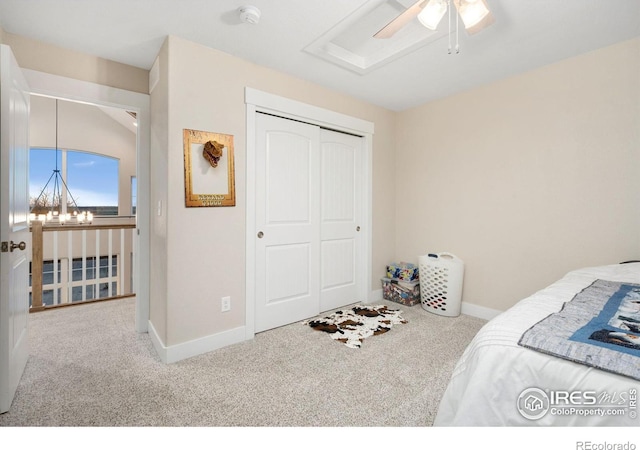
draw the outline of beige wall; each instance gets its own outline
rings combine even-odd
[[[2,43],[10,46],[20,67],[80,80],[86,81],[131,91],[143,93],[148,93],[148,71],[138,68],[59,47],[46,43],[10,33],[4,32],[2,36]]]
[[[245,116],[244,89],[250,87],[370,121],[375,123],[374,147],[374,238],[373,249],[375,289],[379,289],[379,278],[384,266],[393,255],[393,218],[388,214],[393,191],[393,165],[394,113],[304,81],[175,37],[168,39],[168,102],[168,147],[161,152],[167,154],[167,165],[152,171],[152,191],[154,196],[166,191],[166,239],[158,243],[158,253],[163,256],[162,244],[166,243],[167,272],[169,276],[167,290],[167,329],[165,345],[173,345],[245,325],[245,131]],[[236,207],[212,208],[184,208],[184,173],[182,132],[184,128],[224,133],[234,135],[235,158]],[[232,296],[232,311],[220,313],[221,296]],[[156,95],[155,89],[151,96],[154,104]]]
[[[428,252],[450,251],[465,261],[464,301],[491,308],[502,310],[554,281],[570,270],[586,266],[614,263],[640,256],[640,95],[640,39],[635,39],[400,113],[398,118],[396,159],[397,205],[395,212],[397,237],[395,258],[411,261]]]

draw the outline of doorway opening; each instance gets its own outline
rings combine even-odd
[[[32,311],[87,302],[134,296],[134,244],[136,185],[131,181],[136,179],[137,125],[136,114],[124,109],[82,103],[32,94],[30,112],[29,192],[30,201],[31,223],[39,222],[38,226],[32,226],[34,252],[30,264],[30,305]]]

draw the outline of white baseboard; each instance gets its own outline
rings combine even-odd
[[[169,364],[185,359],[202,354],[237,343],[241,342],[245,340],[245,328],[244,326],[212,335],[168,347],[164,345],[151,322],[149,320],[149,333],[152,343],[162,362]]]
[[[473,304],[465,302],[462,302],[461,307],[461,313],[471,316],[487,320],[491,320],[502,312],[502,311],[497,310]],[[370,291],[369,299],[367,303],[375,303],[383,300],[383,290],[381,289]]]
[[[151,321],[148,321],[148,333],[153,346],[161,360],[161,361],[166,362],[166,353],[164,345],[163,345],[162,341],[158,335],[156,330]]]
[[[497,310],[473,304],[465,302],[462,302],[461,307],[461,313],[467,315],[487,320],[490,320],[499,315],[502,311]]]

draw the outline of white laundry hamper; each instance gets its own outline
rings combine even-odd
[[[419,257],[419,272],[421,305],[424,310],[443,316],[454,317],[460,315],[464,270],[464,264],[462,260],[450,253],[443,252],[438,254],[432,253]]]

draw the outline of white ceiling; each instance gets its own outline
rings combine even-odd
[[[448,54],[446,19],[440,26],[439,36],[429,37],[429,42],[364,74],[357,74],[304,50],[344,21],[354,19],[353,13],[386,2],[398,8],[412,4],[412,0],[73,0],[0,0],[0,25],[6,31],[146,69],[150,68],[166,36],[172,34],[317,83],[393,110],[402,110],[582,53],[640,36],[640,0],[486,0],[497,22],[473,37],[460,32],[460,54]],[[241,22],[237,9],[244,5],[255,5],[262,13],[259,23],[254,25]],[[388,18],[381,18],[381,28]]]

